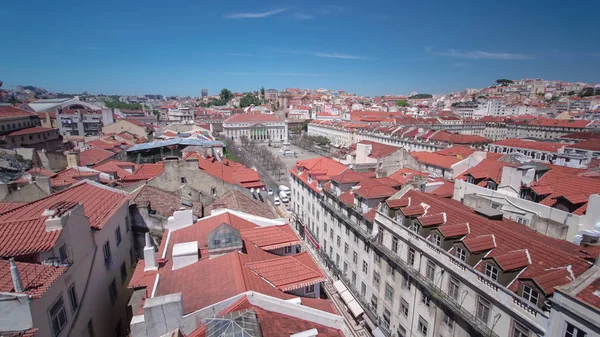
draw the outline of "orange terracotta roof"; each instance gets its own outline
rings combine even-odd
[[[164,169],[164,163],[161,161],[156,163],[150,164],[141,164],[133,174],[125,177],[121,178],[123,182],[133,182],[150,179],[162,173]]]
[[[104,173],[115,173],[118,178],[123,178],[132,175],[135,170],[136,170],[137,166],[135,163],[130,162],[126,162],[114,160],[111,160],[95,166],[93,166],[93,169]]]
[[[42,168],[33,168],[25,172],[27,172],[33,176],[41,175],[43,176],[52,177],[56,176],[56,173],[52,171]]]
[[[530,187],[534,190],[538,190],[545,193],[552,192],[538,203],[548,206],[554,206],[557,202],[559,198],[564,198],[573,204],[574,209],[572,213],[576,215],[580,215],[585,214],[587,207],[587,203],[590,195],[600,192],[600,179],[594,178],[590,178],[573,174],[568,171],[553,168],[542,176],[538,181],[533,183]]]
[[[100,163],[116,155],[113,152],[97,148],[92,148],[79,153],[80,166],[84,166],[95,165]]]
[[[553,153],[557,153],[559,149],[563,148],[566,145],[561,143],[541,142],[515,138],[513,139],[507,139],[492,143],[491,145],[495,145],[515,148],[519,148],[535,150],[549,152]]]
[[[294,256],[277,257],[269,260],[265,260],[246,264],[245,266],[255,273],[269,282],[282,291],[289,291],[301,288],[318,283],[326,281],[326,277],[317,269],[313,269],[301,262],[299,257],[311,253],[303,252]]]
[[[444,149],[436,151],[434,152],[441,155],[451,156],[452,157],[456,157],[460,159],[463,159],[469,156],[476,151],[474,150],[469,147],[465,146],[456,145],[451,147]]]
[[[359,142],[360,144],[364,144],[371,145],[371,151],[369,155],[369,157],[375,158],[377,159],[385,157],[401,149],[400,147],[393,146],[372,141],[364,140]]]
[[[51,183],[51,186],[55,188],[60,187],[69,186],[78,182],[84,179],[95,177],[99,176],[100,172],[94,171],[84,171],[77,168],[69,168],[65,170],[60,172],[50,179]]]
[[[69,267],[60,267],[31,263],[15,262],[15,263],[20,274],[23,288],[23,293],[30,295],[35,299],[40,298]],[[9,261],[5,260],[0,260],[0,292],[15,292],[13,280],[11,274]]]
[[[0,119],[6,118],[25,117],[30,117],[35,116],[35,114],[25,110],[17,108],[13,106],[7,105],[0,105]]]
[[[268,227],[258,227],[241,230],[240,232],[243,237],[254,244],[258,247],[264,250],[273,250],[279,248],[300,244],[301,240],[289,226],[270,226]]]
[[[271,219],[279,218],[279,216],[275,210],[271,206],[256,200],[246,195],[243,192],[233,189],[232,190],[222,195],[210,205],[205,208],[205,214],[210,215],[212,210],[220,208],[225,208],[263,217]]]
[[[521,249],[523,250],[518,250],[499,255],[493,258],[502,269],[504,271],[510,271],[520,269],[527,267],[531,263],[527,249]]]
[[[455,164],[462,160],[457,158],[438,154],[432,152],[422,151],[420,152],[410,152],[411,156],[421,163],[442,168],[447,169],[451,169],[453,164]]]
[[[107,221],[121,205],[127,202],[126,193],[85,180],[72,187],[33,202],[27,203],[4,213],[0,214],[0,256],[7,257],[46,251],[50,250],[60,235],[61,230],[46,232],[45,221],[47,217],[41,214],[47,209],[57,209],[70,208],[79,202],[83,205],[85,214],[89,219],[91,228],[101,229]]]
[[[49,128],[45,127],[37,126],[36,127],[32,127],[12,132],[7,136],[15,136],[33,134],[46,132],[55,130],[58,131],[58,129]]]

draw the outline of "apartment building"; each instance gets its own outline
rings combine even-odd
[[[341,337],[344,323],[329,300],[319,298],[320,286],[326,279],[308,252],[299,252],[300,239],[284,219],[270,219],[246,213],[221,208],[212,210],[211,214],[195,222],[191,218],[192,210],[178,211],[171,216],[157,254],[147,234],[144,258],[137,266],[129,286],[136,291],[130,306],[136,314],[131,321],[131,336],[158,337],[177,329],[187,336],[211,336],[216,324],[215,319],[225,321],[227,313],[252,308],[259,321],[252,319],[265,336],[289,336],[315,328],[314,333],[300,336],[332,336]],[[271,325],[268,319],[260,319],[264,310],[268,311],[305,322],[301,324]],[[238,331],[231,336],[255,336],[258,334],[244,334]]]
[[[96,136],[102,134],[102,126],[114,123],[114,115],[110,109],[104,109],[100,111],[94,110],[63,110],[62,113],[56,113],[56,126],[58,127],[60,135],[77,136]]]
[[[0,214],[0,256],[4,259],[16,259],[16,271],[7,263],[2,265],[2,274],[12,274],[14,287],[3,285],[4,296],[10,300],[0,301],[0,310],[4,315],[0,321],[0,331],[33,331],[39,336],[126,336],[129,317],[125,307],[132,292],[126,288],[135,263],[131,241],[131,232],[129,222],[127,193],[86,180],[65,190],[35,201],[20,205]],[[33,293],[33,301],[19,301],[24,295]],[[7,275],[2,279],[9,282]]]
[[[502,213],[490,208],[471,209],[457,201],[442,198],[406,187],[388,198],[380,199],[373,203],[364,203],[359,192],[364,182],[347,184],[333,175],[329,181],[318,180],[321,188],[307,184],[305,164],[301,162],[292,170],[292,195],[306,198],[300,204],[304,214],[298,214],[296,228],[300,233],[303,229],[311,235],[307,240],[333,273],[360,304],[365,312],[365,322],[373,330],[379,329],[386,336],[527,336],[546,335],[551,330],[549,301],[554,293],[554,286],[567,284],[590,268],[595,258],[595,250],[539,234],[518,223],[503,218]],[[313,220],[313,203],[317,216]]]
[[[39,126],[41,125],[40,120],[37,115],[31,112],[25,110],[19,109],[11,105],[7,104],[0,104],[0,135],[4,135],[24,129]]]

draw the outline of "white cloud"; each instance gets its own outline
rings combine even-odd
[[[431,48],[426,48],[426,52],[431,55],[451,57],[457,58],[472,59],[480,59],[503,60],[525,60],[534,59],[533,55],[524,54],[516,53],[498,52],[478,51],[464,51],[452,49],[445,51],[436,51]]]
[[[233,13],[224,15],[223,17],[227,19],[234,19],[255,18],[263,18],[278,14],[286,11],[290,8],[280,8],[278,9],[277,9],[265,12],[261,12],[241,13]]]

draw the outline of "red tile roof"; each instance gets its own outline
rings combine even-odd
[[[388,206],[392,209],[406,207],[408,207],[410,203],[410,200],[407,198],[402,198],[398,199],[388,199],[385,201]]]
[[[65,170],[60,172],[50,179],[52,188],[55,188],[69,186],[78,182],[85,179],[91,178],[95,178],[96,180],[100,173],[101,172],[95,171],[84,171],[84,169],[74,168],[69,168]]]
[[[600,296],[598,296],[598,291],[600,291],[600,278],[598,278],[591,283],[576,295],[580,299],[596,308],[600,308]]]
[[[318,157],[316,158],[298,161],[294,167],[290,171],[291,174],[296,177],[316,192],[320,192],[317,181],[320,180],[328,180],[333,176],[337,175],[348,169],[346,166],[336,161],[326,157]],[[312,182],[308,183],[308,175],[312,176]],[[301,172],[298,171],[302,168]]]
[[[421,215],[425,213],[425,210],[423,206],[419,204],[413,204],[413,205],[403,208],[401,208],[401,212],[406,216],[414,216]]]
[[[18,207],[26,203],[22,202],[0,202],[0,214]]]
[[[444,237],[449,238],[455,237],[464,236],[470,233],[470,228],[468,223],[461,223],[459,224],[455,224],[449,225],[447,224],[439,227],[438,229],[443,236],[444,234]]]
[[[42,168],[33,168],[29,170],[26,172],[30,174],[33,176],[41,175],[43,176],[52,177],[56,176],[56,173],[52,171]]]
[[[132,175],[135,171],[137,167],[136,163],[113,160],[111,160],[95,166],[94,165],[93,169],[101,172],[110,174],[111,173],[115,173],[118,178],[123,178]]]
[[[235,114],[223,121],[223,123],[249,123],[256,122],[254,123],[267,122],[282,122],[284,121],[275,115],[270,114],[250,113],[245,113],[243,114]]]
[[[326,281],[326,277],[317,269],[313,269],[301,262],[299,258],[303,255],[311,254],[307,252],[303,252],[294,256],[277,257],[269,260],[264,260],[246,264],[245,267],[249,269],[282,291],[289,291],[301,288],[318,283]]]
[[[439,180],[435,180],[435,182],[444,182],[441,186],[430,192],[428,193],[431,193],[440,197],[447,198],[451,198],[454,194],[454,182],[443,179],[437,179]]]
[[[147,185],[145,185],[128,195],[131,201],[130,204],[134,204],[140,207],[148,207],[154,211],[159,215],[164,217],[168,217],[173,215],[175,211],[182,209],[190,209],[190,207],[182,205],[182,197],[173,192],[169,192]],[[193,214],[199,217],[204,216],[202,204],[200,202],[190,201]]]
[[[524,268],[531,264],[529,253],[526,249],[509,252],[498,256],[493,258],[502,269],[504,271],[510,271]]]
[[[429,138],[429,140],[444,142],[452,144],[486,144],[491,142],[491,140],[487,138],[479,136],[473,135],[464,135],[460,134],[452,133],[442,130],[441,130]]]
[[[150,164],[141,164],[133,174],[122,178],[122,181],[127,182],[133,182],[150,179],[162,173],[164,169],[164,163],[161,161],[156,163]]]
[[[435,151],[435,153],[442,155],[450,156],[452,157],[456,157],[460,159],[463,159],[469,156],[476,151],[470,148],[471,147],[463,146],[456,145],[442,150]]]
[[[82,166],[95,165],[100,163],[116,155],[115,153],[110,151],[105,150],[96,148],[91,148],[80,153],[79,155],[80,165]]]
[[[371,145],[371,151],[369,155],[369,157],[375,158],[377,159],[385,157],[401,149],[400,147],[393,146],[384,144],[377,142],[365,140],[359,142],[360,144],[364,144]]]
[[[446,169],[451,169],[453,165],[461,161],[462,159],[447,156],[438,154],[432,152],[422,151],[420,152],[410,152],[411,156],[421,163],[429,165]]]
[[[46,209],[58,209],[69,208],[78,203],[83,204],[85,215],[89,218],[90,226],[95,229],[101,229],[107,221],[121,205],[127,203],[127,197],[126,193],[85,180],[70,188],[33,202],[28,203],[9,211],[0,214],[0,256],[7,257],[47,251],[52,248],[61,232],[60,230],[46,232],[45,221],[47,217],[42,215]]]
[[[6,118],[25,117],[30,117],[35,116],[35,114],[25,110],[17,108],[13,106],[7,105],[0,105],[0,119]]]
[[[249,229],[245,229],[240,231],[244,238],[263,250],[273,250],[279,248],[300,244],[301,240],[289,226],[271,226],[267,227],[258,227]]]
[[[439,225],[443,225],[446,221],[446,214],[444,213],[439,213],[435,214],[428,214],[424,216],[422,216],[418,218],[419,222],[424,226],[422,227],[429,227]]]
[[[259,173],[252,169],[248,168],[242,164],[227,159],[223,159],[220,161],[213,157],[209,156],[204,156],[196,152],[189,152],[183,157],[186,160],[193,158],[198,160],[198,164],[199,168],[208,174],[230,184],[235,184],[247,188],[259,188],[264,186],[264,184],[261,180]]]
[[[480,162],[480,163],[464,172],[459,178],[464,180],[468,174],[477,180],[482,179],[490,179],[499,184],[501,181],[502,171],[503,167],[514,167],[519,166],[514,164],[486,158]]]
[[[549,269],[537,276],[530,278],[522,278],[525,279],[532,279],[547,296],[553,294],[555,287],[569,283],[573,280],[573,276],[566,266],[562,268],[554,269]]]
[[[379,182],[374,178],[369,179],[365,179],[359,183],[360,187],[354,191],[355,194],[363,198],[369,199],[389,197],[395,194],[397,190],[389,185]]]
[[[538,203],[548,206],[554,206],[559,198],[565,198],[574,204],[575,209],[572,213],[578,215],[586,214],[587,206],[587,202],[591,194],[599,193],[600,189],[600,179],[575,175],[567,171],[563,171],[560,169],[552,169],[540,178],[538,182],[534,182],[531,187],[535,192],[536,188],[542,192],[552,192]]]
[[[564,146],[567,148],[591,151],[600,152],[600,139],[591,139],[578,143]]]
[[[532,262],[523,272],[519,274],[519,279],[539,277],[546,274],[553,269],[569,266],[574,275],[578,276],[590,267],[588,260],[589,256],[581,252],[582,247],[566,241],[552,238],[537,232],[528,227],[506,219],[498,220],[491,220],[477,214],[471,209],[455,200],[440,198],[430,194],[415,190],[410,190],[401,198],[405,199],[410,198],[413,205],[419,205],[423,203],[429,205],[428,214],[446,212],[447,218],[446,225],[440,227],[440,231],[447,232],[450,228],[449,226],[468,223],[470,231],[462,241],[472,250],[479,250],[492,247],[493,249],[487,254],[487,258],[497,257],[515,251],[527,249]],[[509,288],[513,291],[518,290],[518,282],[512,282]],[[477,268],[481,270],[483,264],[479,264]]]
[[[279,289],[291,289],[323,280],[324,276],[310,255],[306,253],[284,256],[277,256],[258,247],[249,240],[273,240],[268,238],[259,238],[253,230],[248,238],[244,234],[260,226],[255,223],[228,212],[201,219],[191,226],[167,232],[162,236],[169,239],[162,240],[158,255],[168,257],[159,268],[160,279],[155,295],[159,296],[181,291],[183,297],[184,313],[189,313],[216,303],[246,291],[253,290],[269,296],[285,299],[296,297]],[[244,242],[242,252],[236,251],[222,255],[210,256],[208,249],[208,235],[222,224],[226,224],[240,231],[241,237]],[[172,260],[170,256],[174,244],[197,240],[200,252],[199,261],[179,269],[172,270]],[[131,285],[152,281],[143,271],[144,266],[143,262],[137,265]],[[303,301],[303,305],[323,305],[323,300]],[[277,235],[284,241],[288,239],[287,235],[281,236]],[[277,240],[270,242],[265,241],[267,245],[276,244]],[[146,283],[146,287],[152,287],[154,283]],[[198,288],[198,284],[206,285]]]
[[[51,131],[57,131],[58,134],[58,129],[49,128],[45,127],[37,126],[36,127],[32,127],[15,131],[10,133],[8,136],[16,136],[34,134],[46,132]]]
[[[35,299],[40,298],[69,267],[54,267],[54,266],[29,263],[16,262],[17,268],[20,274],[23,288],[23,293],[30,295]],[[0,292],[13,292],[15,291],[10,269],[10,263],[6,260],[0,260]]]
[[[534,126],[554,127],[563,128],[585,128],[590,127],[593,123],[592,121],[584,120],[565,120],[542,118],[539,117],[529,122],[529,125]]]
[[[205,214],[210,215],[212,210],[220,208],[225,208],[263,217],[271,219],[279,218],[279,216],[275,210],[269,205],[263,202],[258,201],[244,194],[243,192],[232,189],[232,190],[222,195],[210,205],[205,208]]]
[[[393,173],[388,177],[397,181],[401,184],[403,185],[409,183],[415,177],[428,177],[428,173],[426,173],[414,170],[407,168],[403,168]]]

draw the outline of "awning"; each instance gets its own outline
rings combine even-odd
[[[372,332],[373,336],[376,337],[386,337],[384,333],[383,333],[379,327],[375,328]]]
[[[306,236],[311,242],[315,247],[316,249],[320,249],[320,246],[318,242],[312,236],[309,231],[305,228],[304,232]]]
[[[347,289],[341,280],[339,280],[335,282],[334,281],[333,285],[337,292],[341,294],[343,292],[347,290]]]
[[[347,303],[349,309],[353,316],[356,318],[363,314],[364,312],[362,308],[358,303],[357,301],[353,300],[349,303]]]

